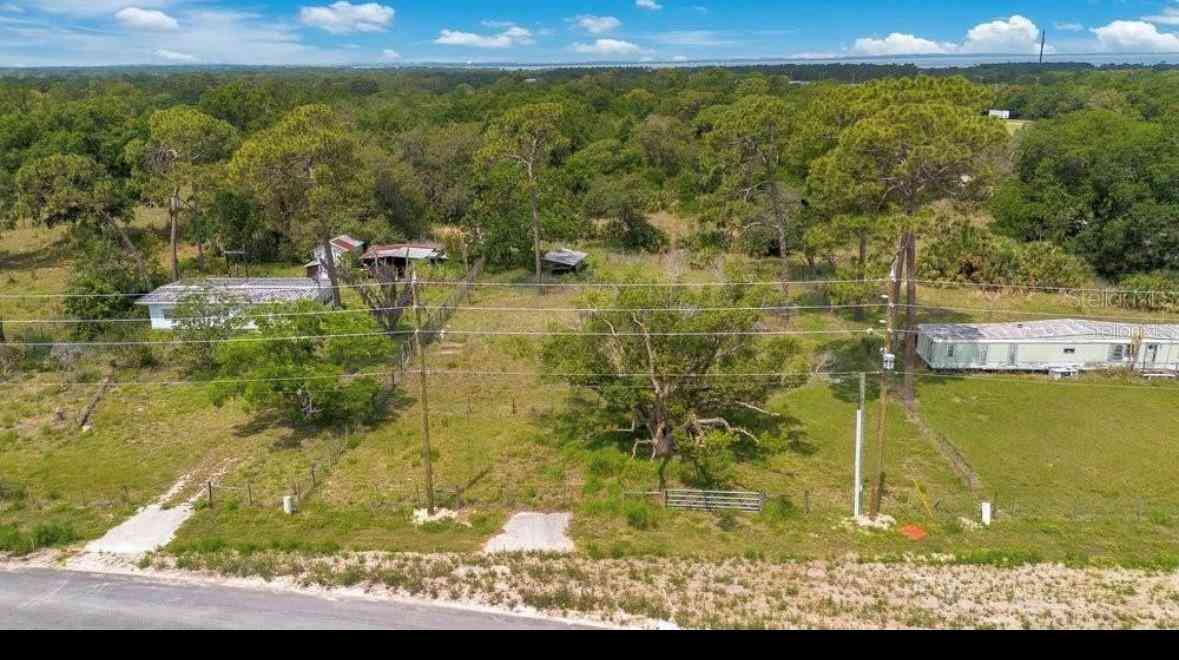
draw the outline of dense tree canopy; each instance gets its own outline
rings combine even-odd
[[[998,230],[1019,240],[1056,242],[1084,255],[1101,272],[1112,275],[1179,266],[1179,137],[1166,125],[1136,119],[1106,110],[1083,111],[1027,129],[1016,156],[1014,176],[1005,182],[992,204]]]
[[[44,73],[0,80],[0,228],[23,222],[103,225],[128,254],[143,251],[142,236],[127,227],[137,204],[168,208],[175,228],[173,243],[191,242],[202,258],[206,250],[246,250],[252,258],[305,261],[309,248],[334,232],[350,231],[371,242],[441,238],[497,268],[535,263],[545,244],[599,237],[603,220],[614,223],[625,243],[644,249],[670,248],[640,219],[661,209],[694,223],[681,247],[743,245],[755,254],[803,255],[812,268],[823,261],[847,274],[864,272],[883,235],[868,229],[893,211],[912,212],[942,198],[987,199],[1000,232],[1018,241],[1046,241],[1086,258],[1093,270],[1109,276],[1176,267],[1171,164],[1179,118],[1179,71],[1073,65],[1000,65],[920,72],[912,66],[846,65],[669,69],[565,70],[531,73],[464,70],[337,72],[286,70],[205,71],[160,75],[132,70],[114,73]],[[1001,123],[984,117],[989,107],[1007,108],[1023,119],[1044,120],[1016,135],[1017,153],[1011,162]]]

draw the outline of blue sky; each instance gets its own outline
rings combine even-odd
[[[1022,2],[967,0],[845,0],[833,2],[781,0],[535,0],[531,2],[459,0],[357,0],[0,0],[0,66],[139,64],[358,64],[430,62],[513,62],[536,63],[750,58],[900,56],[905,55],[1030,54],[1036,51],[1039,29],[1049,31],[1050,50],[1059,53],[1179,53],[1179,0],[1041,0]]]

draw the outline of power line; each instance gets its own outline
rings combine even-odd
[[[1035,312],[1005,308],[963,307],[922,304],[896,304],[900,308],[909,308],[961,312],[1003,314],[1027,316],[1037,316],[1076,319],[1091,319],[1117,321],[1125,323],[1156,322],[1164,322],[1173,321],[1174,317],[1148,317],[1136,319],[1128,319],[1124,316],[1095,315],[1082,312],[1067,313],[1053,312]]]
[[[715,307],[711,306],[691,307],[649,307],[645,308],[589,307],[538,307],[422,306],[423,310],[436,311],[446,309],[458,311],[503,313],[526,312],[557,313],[673,312],[692,313],[724,311],[765,311],[769,312],[833,310],[842,309],[866,309],[886,306],[881,303],[867,304],[825,305],[786,305]],[[293,317],[305,317],[409,310],[413,306],[396,306],[392,307],[369,307],[339,310],[330,310],[252,315],[232,315],[233,319],[251,320]],[[5,319],[3,323],[11,325],[50,325],[120,323],[143,323],[152,321],[150,317],[133,318],[89,319]],[[173,317],[167,320],[172,322],[187,321],[205,321],[212,317]]]
[[[937,287],[964,287],[994,289],[1017,289],[1065,293],[1074,292],[1078,293],[1133,294],[1141,295],[1150,294],[1162,294],[1179,296],[1179,290],[1167,290],[1159,289],[1143,290],[1108,288],[1055,287],[1006,283],[986,282],[964,282],[944,280],[915,280],[919,284]]]
[[[1043,386],[1135,389],[1179,392],[1179,386],[1147,384],[1135,384],[1060,381],[1029,377],[1023,378],[1002,375],[961,373],[957,374],[941,374],[923,371],[854,371],[755,372],[686,374],[657,374],[661,378],[678,378],[688,380],[763,378],[769,379],[814,377],[833,378],[857,376],[862,373],[870,376],[911,374],[918,378],[935,378],[949,380],[999,382]],[[252,379],[236,378],[196,380],[171,380],[113,381],[111,387],[214,385],[277,382],[326,381],[401,375],[401,371],[368,371],[327,376],[256,378]],[[495,378],[621,378],[650,379],[650,372],[617,373],[613,372],[562,372],[451,370],[427,370],[426,376],[453,376]],[[88,385],[93,383],[63,381],[35,381],[36,385],[59,386]],[[0,381],[0,386],[14,387],[25,383],[11,381]],[[405,372],[406,377],[420,375],[415,372]],[[648,389],[645,384],[639,389]]]
[[[402,371],[368,371],[322,376],[255,378],[234,378],[191,380],[150,380],[112,381],[108,387],[211,385],[243,384],[280,382],[325,381],[401,375]],[[651,377],[650,372],[619,373],[611,372],[545,372],[527,371],[505,372],[465,370],[426,370],[425,376],[458,376],[526,378],[625,378],[646,379]],[[762,378],[781,378],[841,376],[857,375],[862,372],[755,372],[684,374],[658,374],[658,378],[693,380]],[[37,385],[66,386],[91,384],[71,381],[37,381]],[[0,386],[17,386],[23,383],[11,381],[0,381]],[[405,371],[403,375],[419,377],[419,372]]]
[[[422,330],[422,334],[468,336],[525,336],[544,337],[567,336],[628,337],[702,337],[725,336],[794,336],[872,334],[874,330],[762,331],[676,332],[592,332],[560,331],[472,331],[439,329],[435,330]],[[416,330],[401,330],[361,333],[319,334],[274,337],[239,337],[219,339],[177,339],[162,341],[102,341],[80,342],[8,342],[3,345],[21,347],[70,347],[77,348],[100,347],[167,346],[194,344],[254,343],[374,337],[404,336],[413,335]]]
[[[548,307],[422,306],[423,310],[437,311],[444,309],[468,312],[508,313],[572,313],[665,312],[695,313],[729,311],[754,311],[775,312],[798,311],[824,311],[885,308],[887,303],[866,303],[862,304],[817,305],[800,305],[669,307],[626,308],[610,307]],[[1129,323],[1146,322],[1167,322],[1175,319],[1165,316],[1128,319],[1124,316],[1099,315],[1082,312],[1043,312],[1019,310],[1005,307],[967,307],[943,305],[898,303],[895,307],[961,312],[1107,320]],[[409,306],[367,307],[338,310],[325,310],[305,312],[287,312],[253,315],[233,315],[234,319],[251,320],[357,314],[408,310]],[[151,321],[150,317],[133,318],[91,319],[4,319],[6,325],[55,325],[121,323],[146,323]],[[172,317],[171,322],[206,320],[210,317]]]
[[[654,288],[699,288],[745,286],[813,286],[852,284],[877,284],[889,282],[884,277],[848,280],[785,280],[730,282],[559,282],[543,284],[547,288],[591,289]],[[1061,287],[995,282],[966,282],[947,280],[925,280],[917,279],[916,283],[927,286],[944,287],[964,287],[994,289],[1021,289],[1038,291],[1117,294],[1163,294],[1179,296],[1179,290],[1161,289],[1142,290],[1110,288]],[[102,294],[0,294],[0,299],[49,299],[143,297],[148,293],[119,292]],[[507,282],[422,281],[421,285],[443,287],[466,286],[474,288],[521,288],[536,289],[536,283]],[[365,283],[352,285],[320,285],[318,290],[344,289],[357,289],[387,286],[383,283]],[[251,289],[267,291],[308,291],[309,287],[258,286]]]
[[[695,282],[588,282],[580,283],[566,282],[546,283],[541,286],[548,288],[598,288],[607,289],[630,288],[695,288],[753,286],[796,286],[876,283],[886,281],[881,279],[851,280],[801,280],[797,281]],[[0,299],[63,299],[86,298],[136,298],[148,295],[147,293],[116,292],[118,293],[62,294],[0,294]],[[506,282],[421,281],[420,285],[444,287],[465,286],[476,288],[524,288],[535,289],[538,285],[534,283]],[[365,283],[352,285],[321,285],[317,288],[288,286],[261,286],[249,287],[255,291],[297,291],[302,292],[338,289],[360,289],[387,286],[387,283]],[[195,295],[204,289],[200,287],[192,287]]]

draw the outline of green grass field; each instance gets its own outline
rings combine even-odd
[[[170,380],[182,376],[162,354],[153,365],[138,364],[133,354],[83,358],[74,367],[23,375],[0,385],[6,404],[0,415],[0,479],[24,493],[0,499],[0,525],[26,530],[47,522],[71,525],[79,538],[95,537],[187,476],[186,498],[208,480],[217,482],[214,507],[202,507],[181,531],[175,547],[299,547],[431,551],[474,551],[516,510],[574,511],[573,535],[582,551],[594,555],[825,557],[951,552],[968,557],[1025,554],[1046,559],[1145,562],[1173,552],[1179,516],[1170,465],[1177,452],[1166,438],[1179,390],[1089,377],[1074,385],[1054,385],[1042,378],[921,378],[919,411],[928,434],[893,403],[887,427],[885,512],[928,533],[919,543],[892,532],[866,532],[843,525],[851,506],[852,452],[856,383],[818,378],[772,397],[770,407],[797,420],[798,440],[788,452],[739,464],[736,486],[771,494],[765,514],[733,516],[665,511],[644,493],[657,485],[655,466],[610,432],[592,395],[537,379],[539,337],[455,335],[464,330],[536,331],[574,316],[547,310],[575,305],[576,289],[475,288],[466,306],[509,308],[516,311],[459,311],[428,353],[429,369],[447,372],[430,378],[430,421],[438,502],[461,511],[460,522],[413,527],[409,512],[424,503],[419,390],[414,374],[403,382],[387,419],[370,427],[314,432],[286,428],[230,404],[217,409],[202,386],[116,388],[98,406],[90,433],[79,432],[72,422],[107,371],[121,381]],[[1149,318],[1143,314],[1086,308],[1078,301],[1055,295],[991,295],[968,289],[922,287],[921,320],[1011,320],[1049,315]],[[0,260],[12,291],[60,293],[68,276],[57,233],[23,229],[5,235]],[[594,274],[714,280],[723,273],[720,264],[694,269],[683,255],[626,256],[592,244]],[[840,335],[813,335],[799,340],[813,367],[826,372],[876,368],[873,348]],[[818,331],[875,327],[875,320],[816,310],[786,318],[767,318],[768,327]],[[973,494],[934,443],[941,434],[963,454],[982,484]],[[59,305],[7,299],[0,303],[9,319],[61,316]],[[960,519],[977,520],[980,499],[994,500],[999,514],[992,528],[974,531]],[[281,515],[278,501],[298,487],[305,496],[297,516]],[[867,435],[873,447],[877,387],[870,382]],[[530,282],[528,272],[485,274],[483,281]],[[752,277],[773,279],[776,264],[745,263]],[[275,265],[270,273],[297,274],[298,265]],[[794,291],[799,301],[815,301],[812,290]],[[140,222],[159,231],[159,219],[147,214]],[[448,293],[439,288],[425,294],[438,301]]]
[[[1055,383],[1039,378],[982,377],[967,379],[921,379],[920,394],[922,412],[934,430],[946,436],[966,457],[982,482],[980,496],[995,502],[998,517],[994,533],[1003,536],[1005,545],[1020,544],[1050,557],[1131,558],[1143,561],[1162,554],[1174,554],[1179,537],[1179,492],[1173,487],[1179,448],[1172,439],[1171,427],[1179,418],[1179,389],[1172,385],[1150,386],[1111,378],[1089,377],[1074,383]]]

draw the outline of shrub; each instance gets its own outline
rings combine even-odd
[[[680,465],[680,478],[686,485],[704,489],[729,487],[735,477],[736,463],[733,447],[736,441],[732,434],[716,431],[707,434],[697,443],[686,443],[681,448],[683,461]]]
[[[54,336],[46,330],[41,328],[30,328],[22,334],[19,341],[25,345],[21,347],[20,356],[20,368],[25,371],[48,370],[55,366],[52,359]]]
[[[27,495],[26,491],[23,485],[14,481],[0,479],[0,501],[23,501]]]
[[[1026,285],[1050,287],[1080,287],[1092,277],[1085,260],[1066,252],[1060,246],[1046,242],[1021,242],[994,234],[987,228],[971,224],[965,220],[951,221],[939,229],[938,237],[924,245],[920,268],[922,278],[944,281],[972,283],[992,283],[1000,285]]]
[[[34,527],[32,534],[32,540],[34,548],[44,548],[65,545],[78,539],[72,527],[67,525],[51,524],[41,524]]]
[[[717,525],[722,531],[731,532],[736,530],[738,526],[738,522],[734,513],[730,511],[723,511],[717,515]]]
[[[1170,271],[1157,271],[1153,272],[1133,274],[1122,279],[1119,283],[1119,288],[1129,292],[1116,298],[1119,305],[1126,308],[1153,311],[1178,311],[1179,305],[1179,273]]]
[[[7,525],[0,525],[0,551],[20,554],[24,554],[30,552],[34,549],[32,540],[20,532],[16,527]]]
[[[655,514],[650,505],[645,502],[639,501],[627,502],[624,508],[625,514],[628,526],[637,530],[646,530],[654,527],[654,522]]]
[[[768,499],[762,514],[769,519],[780,521],[788,520],[797,517],[798,513],[798,509],[788,496],[782,495]]]
[[[600,450],[591,454],[588,469],[590,474],[595,477],[602,478],[607,478],[617,476],[623,471],[626,458],[617,452],[609,450]]]

